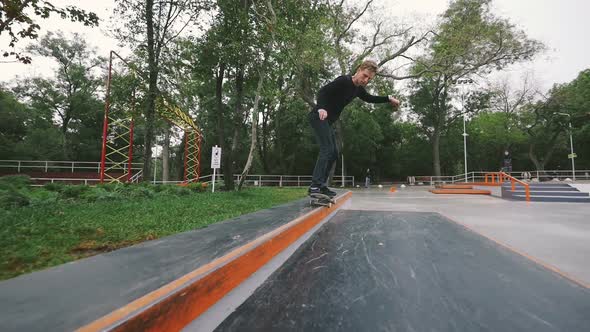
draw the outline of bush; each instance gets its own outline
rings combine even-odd
[[[30,204],[30,200],[27,196],[22,193],[18,191],[13,189],[7,190],[0,190],[0,208],[7,209],[19,207],[26,206]]]
[[[46,190],[54,192],[59,192],[63,191],[66,186],[62,183],[48,183],[43,186]]]
[[[115,182],[113,183],[106,183],[98,184],[96,187],[103,189],[108,192],[118,192],[122,190],[123,187],[124,189],[124,185],[120,183]]]
[[[162,191],[158,194],[163,195],[171,195],[182,196],[186,196],[191,194],[191,190],[185,187],[174,185],[162,185]]]
[[[62,191],[60,193],[60,197],[61,197],[65,199],[75,199],[80,198],[83,193],[89,190],[89,187],[86,185],[69,185],[64,187]]]
[[[7,190],[16,190],[20,189],[27,188],[32,184],[30,177],[26,175],[11,175],[7,176],[0,177],[0,189]]]
[[[154,191],[147,187],[141,186],[136,186],[138,187],[134,187],[127,191],[128,194],[130,198],[150,198],[154,196]]]
[[[198,192],[202,192],[206,190],[207,186],[207,183],[195,182],[194,182],[184,186],[190,190]]]
[[[30,201],[31,205],[35,205],[52,204],[56,202],[57,202],[59,195],[58,193],[54,191],[50,191],[43,188],[38,188],[40,189],[34,189],[29,193]]]
[[[158,193],[166,190],[165,185],[156,185],[152,187],[152,188],[155,193]]]
[[[116,191],[109,191],[102,187],[96,186],[81,194],[80,198],[88,202],[107,201],[121,199],[122,197],[120,193]]]

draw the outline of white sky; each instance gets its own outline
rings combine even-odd
[[[574,79],[579,72],[590,67],[590,44],[587,36],[590,31],[590,20],[587,15],[590,11],[590,0],[493,0],[493,5],[497,14],[508,19],[526,32],[529,37],[539,40],[547,45],[550,50],[529,64],[512,66],[501,75],[509,75],[514,82],[525,72],[534,72],[534,76],[539,88],[546,90],[556,83],[568,82]],[[125,55],[125,50],[119,49],[115,40],[105,35],[114,4],[114,0],[55,0],[51,2],[58,6],[70,4],[76,5],[86,10],[94,11],[102,20],[99,28],[91,29],[78,24],[54,18],[39,23],[42,27],[41,36],[47,31],[60,29],[65,32],[78,32],[84,34],[91,45],[96,46],[100,54],[107,56],[110,49],[114,49]],[[444,11],[448,4],[448,0],[377,0],[377,5],[383,6],[388,12],[386,16],[393,15],[414,20],[418,17],[423,24],[434,23],[436,16]],[[0,82],[10,81],[18,76],[47,75],[51,73],[52,62],[39,58],[34,58],[32,66],[15,63],[0,63]],[[6,49],[7,39],[4,35],[0,37],[1,49]],[[18,45],[23,47],[25,42]]]

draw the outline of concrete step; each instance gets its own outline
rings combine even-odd
[[[535,191],[531,190],[529,195],[542,196],[571,196],[586,197],[590,197],[590,194],[585,192],[573,191]],[[525,195],[525,190],[515,190],[514,192],[511,191],[507,191],[503,193],[506,195]]]
[[[478,195],[491,195],[491,191],[487,190],[465,189],[434,189],[429,191],[432,193],[437,194],[459,194]]]
[[[447,185],[437,185],[436,188],[439,189],[473,189],[473,186],[471,185],[462,185],[451,184]]]
[[[543,183],[535,182],[531,182],[530,181],[529,186],[549,187],[570,187],[570,184],[566,183]],[[504,182],[503,181],[502,186],[510,186],[511,184],[511,182]],[[519,184],[517,183],[516,183],[517,185]]]
[[[495,183],[477,182],[455,182],[457,183],[453,183],[453,185],[462,185],[481,186],[491,186],[496,187],[500,186],[500,183]]]
[[[586,197],[556,196],[552,196],[530,195],[531,201],[544,202],[565,202],[586,203],[590,203],[590,197]],[[521,195],[514,195],[510,197],[506,197],[509,199],[516,200],[526,200],[525,194]]]
[[[534,186],[529,186],[530,191],[531,190],[540,191],[544,191],[548,192],[553,191],[578,191],[576,188],[568,186],[561,187],[553,186],[544,187]],[[512,190],[512,186],[501,186],[502,190]],[[524,186],[520,185],[516,185],[515,188],[517,190],[524,190]]]

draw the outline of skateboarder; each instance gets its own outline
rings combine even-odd
[[[507,150],[504,152],[503,163],[502,171],[503,171],[509,174],[512,172],[512,159],[510,154],[508,150]]]
[[[394,108],[399,107],[400,101],[392,96],[372,96],[365,90],[365,86],[374,78],[378,69],[377,63],[366,59],[358,68],[354,75],[346,75],[340,76],[320,89],[317,96],[317,104],[308,115],[309,120],[320,148],[319,155],[312,176],[312,183],[308,190],[309,195],[320,193],[332,197],[336,196],[336,193],[327,187],[327,180],[333,164],[337,161],[339,153],[337,149],[333,125],[338,119],[344,107],[357,97],[368,103],[391,103]]]

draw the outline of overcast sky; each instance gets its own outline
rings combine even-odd
[[[554,84],[568,82],[574,79],[580,71],[590,67],[590,44],[587,39],[590,28],[590,20],[587,15],[590,11],[590,0],[493,0],[493,5],[497,14],[508,19],[526,32],[528,36],[546,44],[550,50],[531,63],[514,66],[504,72],[515,81],[525,72],[534,72],[534,77],[540,89],[547,90]],[[91,29],[55,18],[40,22],[43,29],[41,35],[47,31],[60,29],[65,32],[78,32],[84,34],[90,44],[97,47],[100,54],[107,56],[110,49],[125,52],[117,47],[117,42],[105,35],[114,4],[114,0],[78,0],[55,0],[51,2],[58,6],[72,4],[94,12],[103,20],[99,29]],[[378,4],[395,16],[412,18],[421,17],[421,22],[428,23],[434,22],[436,16],[444,11],[448,4],[448,0],[377,0]],[[10,81],[17,76],[46,75],[51,73],[51,62],[34,57],[34,64],[26,65],[15,63],[0,63],[0,81]],[[0,37],[1,49],[6,49],[7,39],[4,35]]]

